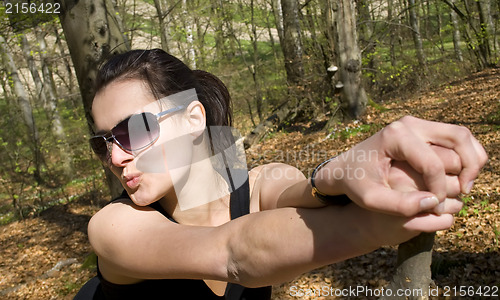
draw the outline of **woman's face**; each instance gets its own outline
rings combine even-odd
[[[169,162],[171,166],[179,164],[185,166],[189,165],[191,139],[190,135],[185,133],[182,125],[183,119],[168,115],[159,119],[160,129],[160,136],[154,144],[144,149],[137,151],[126,151],[113,142],[110,146],[112,152],[108,161],[111,171],[116,175],[134,203],[141,206],[150,204],[165,196],[175,195],[174,184],[178,179],[173,180],[168,170]],[[92,109],[97,134],[108,132],[120,122],[137,113],[146,112],[159,113],[162,108],[142,81],[136,80],[114,81],[97,93],[94,99]]]

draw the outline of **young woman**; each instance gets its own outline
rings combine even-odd
[[[115,299],[270,299],[270,285],[281,283],[309,270],[372,251],[383,245],[400,243],[426,231],[430,232],[449,228],[462,203],[454,199],[462,192],[469,192],[474,179],[487,159],[483,149],[466,128],[406,117],[392,124],[347,152],[318,166],[309,180],[296,169],[284,164],[264,165],[242,174],[240,151],[226,129],[231,126],[230,97],[221,81],[207,72],[191,70],[179,60],[159,49],[132,51],[112,58],[100,69],[92,110],[97,134],[90,140],[94,151],[120,180],[125,190],[121,197],[105,207],[91,219],[88,230],[90,242],[98,256],[98,276],[84,286],[76,299]],[[349,170],[358,170],[358,176],[338,176]],[[346,194],[352,201],[346,203]]]

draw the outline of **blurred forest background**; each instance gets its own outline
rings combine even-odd
[[[327,135],[320,140],[343,144],[330,147],[340,150],[356,141],[358,133],[373,133],[394,119],[395,115],[382,117],[388,109],[383,105],[388,98],[404,100],[476,73],[498,68],[500,56],[500,2],[493,0],[392,0],[378,1],[356,0],[129,0],[42,1],[52,5],[50,14],[40,1],[11,1],[0,6],[0,200],[0,225],[8,225],[15,221],[37,217],[50,208],[64,205],[84,199],[97,208],[109,199],[110,190],[101,163],[95,159],[87,142],[92,124],[87,121],[85,104],[93,92],[81,75],[82,64],[93,64],[94,68],[112,53],[132,49],[162,48],[180,58],[194,69],[206,70],[220,77],[232,93],[235,125],[247,139],[250,166],[270,160],[258,154],[264,141],[286,136],[297,139],[291,132],[312,133],[319,130]],[[499,131],[500,107],[497,102],[476,102],[475,112],[480,115],[482,108],[476,103],[487,104],[489,114],[478,116],[494,133]],[[102,19],[90,20],[68,12],[79,2],[87,12],[94,10],[102,13]],[[119,33],[121,39],[97,45],[89,32],[113,38]],[[462,115],[450,118],[441,114],[429,118],[461,124]],[[97,51],[81,50],[79,57],[73,45],[75,38],[88,43],[83,46]],[[282,141],[272,147],[304,145],[311,141]],[[306,166],[295,160],[296,165],[307,174],[316,162],[310,160]],[[70,28],[66,23],[70,18],[81,19],[81,26]],[[491,231],[498,252],[499,228]],[[370,120],[376,124],[367,126],[357,120]],[[458,110],[465,115],[471,111]],[[414,113],[411,108],[403,113]],[[434,108],[420,103],[421,107]]]
[[[87,1],[87,6],[107,4],[107,14],[112,16],[123,35],[123,43],[132,48],[162,48],[179,57],[193,68],[206,70],[219,76],[228,86],[234,100],[235,126],[245,135],[286,104],[291,104],[292,109],[273,122],[282,127],[301,121],[309,121],[323,117],[335,121],[324,124],[327,130],[340,121],[360,117],[367,105],[375,105],[390,95],[410,93],[496,65],[500,57],[499,39],[500,35],[499,2],[491,0],[391,0],[387,1],[279,0],[147,0],[109,0],[105,1]],[[44,12],[37,1],[28,2],[27,13],[6,4],[19,2],[5,1],[0,10],[0,44],[2,53],[0,75],[0,148],[0,179],[0,224],[37,213],[51,205],[67,202],[77,195],[76,190],[101,189],[103,175],[100,164],[94,159],[87,142],[89,133],[76,74],[66,41],[68,35],[85,35],[86,22],[76,31],[64,34],[60,19],[64,5],[54,15],[55,3],[52,13]],[[357,68],[361,90],[365,90],[368,96],[353,99],[364,102],[352,110],[342,92],[346,83],[336,70],[340,64],[344,68]],[[357,25],[357,30],[349,36],[357,38],[350,50],[359,53],[359,66],[342,65],[339,56],[339,29]],[[336,26],[340,11],[344,13],[342,26]],[[102,26],[96,20],[91,26]]]

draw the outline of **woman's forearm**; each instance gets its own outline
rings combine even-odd
[[[387,224],[372,224],[372,218],[373,213],[362,209],[354,205],[348,205],[344,207],[327,207],[319,209],[306,209],[286,208],[254,214],[230,222],[229,226],[222,226],[220,230],[228,230],[228,274],[229,280],[251,287],[280,283],[291,279],[305,272],[322,266],[370,252],[378,248],[385,242],[376,231]],[[403,218],[386,216],[392,223],[392,234],[397,234],[400,239],[410,239],[415,233],[411,233],[402,229]],[[396,219],[402,221],[397,224]]]

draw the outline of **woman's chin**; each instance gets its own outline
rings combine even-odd
[[[155,197],[151,197],[151,195],[146,195],[138,191],[134,192],[136,193],[131,193],[130,196],[131,199],[134,203],[135,204],[139,206],[146,206],[157,201]]]

